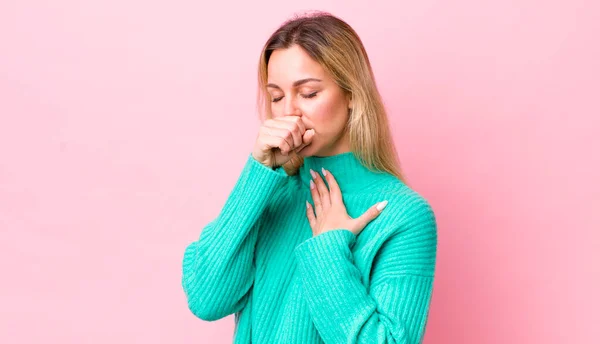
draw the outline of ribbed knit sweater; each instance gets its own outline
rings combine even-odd
[[[372,171],[363,166],[351,151],[327,157],[307,157],[296,175],[288,176],[281,166],[273,170],[263,165],[249,155],[241,174],[218,216],[204,227],[198,239],[187,246],[183,255],[182,284],[191,312],[200,319],[212,321],[234,314],[233,343],[421,343],[427,322],[433,287],[437,246],[437,228],[434,214],[428,201],[391,174]],[[344,227],[313,235],[306,213],[306,200],[314,204],[309,190],[310,168],[319,174],[322,167],[331,172],[338,182],[348,214],[355,219],[377,202],[388,200],[387,207],[357,235]]]

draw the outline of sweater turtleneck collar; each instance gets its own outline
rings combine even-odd
[[[318,156],[309,156],[304,158],[304,163],[299,169],[298,174],[303,185],[308,188],[311,178],[310,169],[318,173],[326,181],[320,168],[324,168],[332,173],[342,191],[347,192],[358,191],[376,181],[377,173],[370,170],[360,162],[352,151],[329,156],[320,157]]]

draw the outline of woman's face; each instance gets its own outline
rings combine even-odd
[[[343,89],[336,84],[331,75],[327,72],[298,45],[293,45],[288,49],[275,49],[269,59],[268,68],[268,81],[267,90],[271,97],[271,111],[274,119],[288,115],[293,115],[301,117],[306,129],[314,129],[315,133],[312,142],[298,154],[302,156],[328,156],[349,151],[350,147],[345,130],[348,119],[348,112],[352,104],[349,94],[344,93]]]

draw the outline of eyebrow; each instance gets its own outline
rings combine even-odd
[[[298,80],[293,83],[293,86],[296,87],[303,84],[308,82],[313,81],[321,82],[322,80],[315,78],[306,78],[304,79]],[[281,89],[278,85],[271,83],[270,83],[265,86],[267,87],[276,88]]]

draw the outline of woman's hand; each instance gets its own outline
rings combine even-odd
[[[329,171],[322,169],[322,172],[329,186],[329,190],[318,172],[311,170],[313,180],[311,180],[311,195],[315,204],[316,216],[310,203],[306,201],[307,215],[314,237],[329,230],[346,229],[357,235],[366,227],[366,225],[378,216],[387,204],[387,201],[380,202],[375,204],[359,217],[354,219],[349,216],[344,205],[341,191],[334,177]]]
[[[301,117],[291,115],[272,119],[268,119],[261,125],[253,151],[252,155],[257,161],[270,168],[275,168],[284,164],[290,160],[296,153],[311,143],[315,133],[314,129],[306,129]]]

